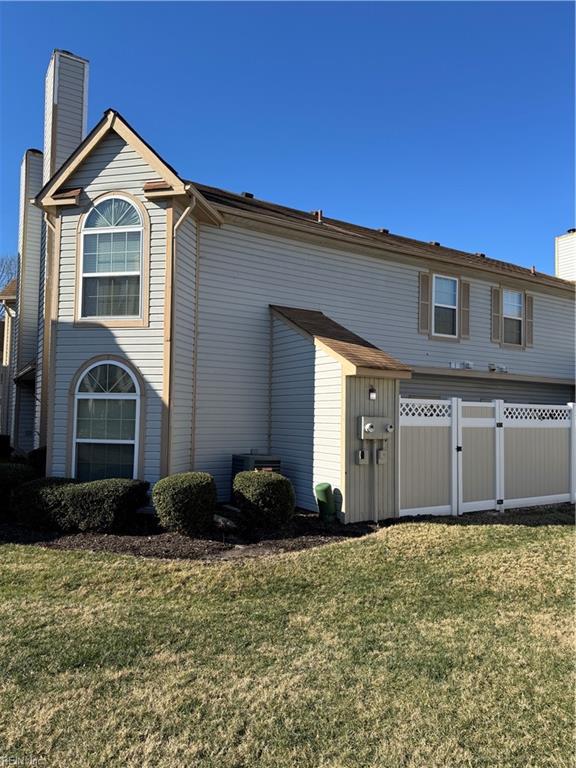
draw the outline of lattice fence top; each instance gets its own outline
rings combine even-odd
[[[405,417],[430,418],[449,418],[451,415],[451,403],[448,401],[429,401],[401,400],[400,405],[400,416]]]
[[[538,406],[504,405],[504,418],[510,421],[519,421],[523,420],[530,421],[542,421],[546,420],[553,421],[570,421],[570,410],[564,406]]]

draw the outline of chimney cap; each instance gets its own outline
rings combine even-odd
[[[74,53],[68,50],[55,48],[53,51],[53,55],[60,54],[71,57],[78,60],[88,64],[89,60]]]

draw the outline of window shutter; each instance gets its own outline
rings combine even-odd
[[[460,284],[460,338],[469,338],[470,334],[470,283],[461,281]]]
[[[501,328],[502,324],[501,297],[501,290],[498,288],[492,288],[491,295],[492,293],[491,314],[491,340],[495,342],[500,342],[502,337],[502,332]]]
[[[533,347],[533,296],[529,295],[525,295],[525,347]]]
[[[418,328],[419,333],[426,334],[430,333],[430,295],[431,285],[430,274],[422,271],[419,275],[419,305]]]

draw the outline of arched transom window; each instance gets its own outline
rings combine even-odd
[[[82,237],[81,316],[87,318],[126,317],[137,318],[141,316],[142,292],[142,245],[143,225],[140,213],[132,202],[122,197],[115,196],[104,199],[95,206],[85,220]]]
[[[75,478],[84,481],[107,478],[132,478],[136,476],[140,406],[140,389],[134,376],[126,366],[114,361],[93,364],[80,376],[75,395],[74,464]]]

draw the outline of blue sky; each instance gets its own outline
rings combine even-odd
[[[26,147],[42,147],[43,78],[53,48],[65,48],[91,60],[89,126],[96,124],[106,107],[117,108],[182,176],[307,210],[321,208],[328,215],[472,251],[553,272],[553,238],[574,224],[574,5],[567,2],[240,3],[41,3],[4,3],[0,6],[1,92],[0,256],[17,251],[18,164]]]

